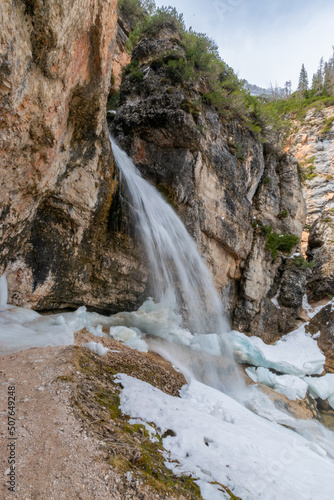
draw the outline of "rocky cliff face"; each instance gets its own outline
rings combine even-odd
[[[129,63],[131,59],[131,55],[127,52],[126,47],[128,40],[129,35],[134,27],[134,20],[133,20],[124,14],[118,13],[117,23],[116,42],[113,55],[113,62],[111,87],[111,91],[113,92],[117,91],[120,87],[122,79],[122,69]]]
[[[306,327],[306,331],[313,335],[318,334],[319,340],[317,341],[320,348],[326,356],[326,363],[325,368],[326,372],[334,373],[334,309],[333,304],[328,304],[326,307],[322,308],[320,312],[314,316],[310,322]]]
[[[323,211],[334,207],[334,133],[333,129],[334,121],[334,106],[329,106],[321,109],[311,108],[307,113],[303,120],[293,120],[293,130],[287,142],[286,148],[300,162],[301,172],[305,179],[305,196],[308,210],[307,223],[311,224],[320,217]]]
[[[300,171],[305,183],[305,197],[307,205],[307,223],[306,230],[303,234],[303,246],[310,260],[314,261],[315,266],[307,284],[308,295],[310,300],[318,300],[326,298],[334,294],[334,267],[333,246],[334,242],[333,225],[334,195],[334,134],[333,130],[334,118],[334,106],[329,106],[318,109],[312,107],[306,114],[304,120],[294,120],[294,127],[286,146],[293,155],[300,161]]]
[[[234,309],[234,326],[258,335],[288,331],[295,324],[306,281],[305,272],[280,256],[274,259],[266,248],[267,238],[261,226],[272,225],[273,231],[283,235],[292,233],[300,236],[305,222],[305,209],[296,162],[290,155],[280,154],[263,145],[252,133],[236,119],[227,120],[212,107],[203,104],[201,95],[207,91],[203,80],[193,84],[173,84],[161,63],[161,54],[180,49],[177,31],[165,29],[157,36],[141,40],[132,56],[139,70],[139,77],[130,73],[122,83],[120,106],[112,125],[112,133],[131,156],[138,167],[167,197],[174,206],[197,242],[210,267],[230,318]],[[283,285],[289,281],[300,290],[292,305]],[[278,299],[277,305],[270,300],[276,295]],[[298,277],[291,281],[292,271]]]
[[[334,259],[333,255],[334,241],[334,208],[323,212],[321,216],[312,226],[310,231],[309,244],[307,254],[310,260],[313,260],[315,264],[312,274],[307,285],[309,298],[316,301],[334,296]]]
[[[106,123],[105,111],[116,44],[116,0],[33,0],[17,1],[12,0],[0,4],[1,27],[0,40],[1,67],[0,72],[0,107],[1,235],[1,272],[5,271],[9,282],[10,301],[42,309],[73,306],[84,304],[103,310],[120,309],[137,301],[145,286],[145,278],[135,258],[135,247],[125,231],[121,232],[120,223],[115,226],[113,214],[117,212],[117,197],[113,196],[116,188],[113,176],[113,164]]]
[[[11,302],[40,309],[53,309],[83,305],[108,312],[136,308],[147,295],[146,284],[147,276],[141,250],[132,238],[131,222],[122,201],[109,144],[105,108],[113,70],[117,80],[123,61],[127,30],[125,21],[117,24],[114,1],[75,0],[44,2],[36,0],[28,2],[9,2],[1,7],[2,24],[7,27],[1,34],[2,67],[1,78],[1,164],[3,184],[1,195],[1,272],[5,271],[9,284]],[[265,145],[238,119],[231,119],[204,103],[201,97],[207,90],[203,79],[192,85],[172,83],[159,60],[162,53],[179,47],[178,32],[163,29],[158,36],[141,40],[132,57],[138,63],[139,77],[130,73],[124,80],[121,90],[121,104],[113,123],[113,132],[141,170],[167,197],[174,206],[197,242],[212,272],[226,309],[235,327],[270,339],[292,329],[298,320],[307,273],[280,252],[275,257],[265,228],[271,225],[274,236],[283,238],[290,233],[300,236],[305,220],[305,209],[295,160],[289,155],[280,153]]]

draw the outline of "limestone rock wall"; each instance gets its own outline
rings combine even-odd
[[[334,106],[329,106],[322,109],[311,108],[307,113],[303,120],[293,120],[293,130],[287,142],[286,149],[295,156],[300,163],[301,174],[305,176],[305,196],[308,210],[307,223],[311,225],[314,221],[320,217],[323,211],[334,207],[334,114]]]
[[[309,260],[313,260],[315,265],[312,274],[308,280],[307,288],[309,300],[318,300],[326,298],[334,294],[334,287],[333,283],[334,277],[334,238],[333,234],[334,184],[334,105],[322,107],[318,109],[314,107],[308,110],[303,120],[293,120],[294,127],[287,143],[287,149],[298,159],[300,172],[304,179],[304,191],[307,207],[307,223],[303,236],[303,249],[307,254]]]
[[[147,270],[126,209],[121,202],[121,194],[111,152],[106,121],[106,103],[110,88],[112,70],[119,79],[127,28],[123,22],[117,25],[115,0],[40,0],[20,1],[8,0],[0,5],[1,23],[5,28],[0,34],[1,66],[0,168],[1,174],[1,270],[8,278],[11,302],[40,309],[57,309],[81,305],[107,312],[136,308],[147,296]],[[263,144],[240,120],[219,114],[214,108],[203,104],[201,96],[206,90],[204,80],[192,85],[172,84],[161,66],[152,63],[161,53],[179,46],[177,33],[164,29],[157,37],[142,40],[133,53],[143,74],[142,78],[125,77],[121,89],[120,106],[112,125],[112,131],[146,177],[162,191],[178,212],[196,241],[211,270],[230,319],[238,329],[272,339],[293,328],[300,315],[298,311],[305,286],[305,273],[281,254],[274,260],[266,247],[266,236],[261,228],[270,225],[276,233],[300,235],[305,222],[305,209],[295,160],[289,155],[278,152]],[[296,291],[296,299],[291,301],[291,288]]]
[[[126,48],[126,43],[127,45],[129,35],[133,29],[134,25],[131,23],[131,19],[127,19],[125,16],[118,13],[117,27],[116,40],[116,45],[114,51],[113,59],[112,80],[112,92],[119,90],[121,84],[122,78],[122,69],[131,61],[131,56],[128,52]]]
[[[39,309],[70,307],[85,304],[102,310],[122,307],[137,301],[145,286],[145,278],[137,264],[135,244],[114,220],[117,212],[116,185],[113,162],[106,123],[106,104],[115,52],[117,28],[116,0],[6,0],[0,4],[0,158],[1,188],[0,192],[1,272],[5,271],[9,282],[10,299],[13,303],[29,305]]]
[[[334,238],[334,210],[330,209],[323,212],[320,218],[315,221],[310,230],[309,244],[307,254],[310,260],[314,261],[315,265],[307,286],[310,300],[319,300],[334,297]]]

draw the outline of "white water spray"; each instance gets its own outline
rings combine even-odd
[[[230,349],[222,334],[230,330],[228,323],[224,315],[221,301],[215,288],[210,274],[198,251],[195,243],[187,231],[184,225],[172,208],[149,182],[145,180],[126,153],[110,138],[115,159],[120,172],[121,185],[126,194],[138,235],[144,247],[152,273],[152,292],[154,299],[162,309],[167,309],[170,314],[175,313],[181,321],[181,315],[185,318],[186,324],[190,331],[197,334],[217,333],[223,354],[221,358],[207,354],[191,352],[189,348],[164,343],[163,353],[175,364],[183,367],[187,366],[186,371],[197,379],[228,392],[235,392],[236,386],[240,385],[240,377]],[[163,350],[154,341],[154,350]]]

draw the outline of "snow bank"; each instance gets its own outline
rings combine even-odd
[[[234,494],[245,500],[261,499],[266,500],[286,500],[286,498],[298,498],[298,500],[329,500],[332,496],[334,485],[334,463],[326,455],[326,451],[320,446],[309,441],[291,430],[259,417],[221,392],[193,381],[181,390],[181,399],[170,396],[146,383],[120,373],[116,378],[123,387],[120,396],[120,407],[123,413],[146,422],[154,422],[161,436],[170,428],[176,435],[163,438],[163,446],[172,454],[166,465],[176,473],[190,473],[197,478],[203,498],[207,500],[218,500],[227,498],[217,485],[212,483],[218,482],[230,488]],[[178,464],[170,460],[179,460]]]
[[[260,366],[273,369],[281,373],[298,376],[302,376],[322,373],[325,361],[325,357],[319,348],[316,341],[310,335],[305,333],[305,328],[303,326],[298,329],[286,335],[273,345],[267,345],[259,337],[248,337],[241,332],[233,331],[228,334],[236,357],[241,363],[247,363],[256,366]]]

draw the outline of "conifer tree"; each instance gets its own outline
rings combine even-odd
[[[305,95],[308,89],[308,77],[307,72],[303,63],[302,66],[300,73],[298,87],[297,91],[298,90],[300,104],[301,106],[302,100],[302,99]]]
[[[323,56],[320,60],[319,65],[318,72],[317,70],[318,80],[318,88],[317,90],[321,92],[323,87],[324,73],[324,60]]]
[[[324,68],[324,76],[323,91],[325,95],[332,95],[334,90],[334,65],[332,61],[330,60],[331,61],[325,63]]]
[[[298,88],[299,91],[304,93],[305,92],[308,90],[308,77],[307,72],[305,68],[304,64],[303,64],[300,72]]]
[[[319,80],[319,72],[315,73],[313,75],[311,88],[314,94],[318,93],[319,92],[319,88],[321,88],[321,86]]]
[[[287,81],[286,80],[284,87],[284,91],[285,97],[289,97],[291,95],[292,91],[292,84],[291,80]]]

